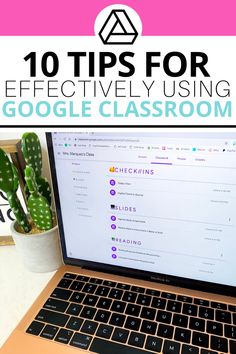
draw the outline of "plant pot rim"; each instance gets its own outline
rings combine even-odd
[[[50,230],[46,230],[39,233],[31,234],[27,233],[23,233],[19,232],[15,229],[15,225],[18,224],[16,219],[10,224],[10,227],[11,233],[22,237],[28,237],[26,238],[33,237],[37,237],[37,238],[41,236],[45,236],[45,234],[48,234],[53,232],[58,229],[58,225],[57,224],[52,228]]]

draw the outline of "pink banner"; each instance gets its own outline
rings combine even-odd
[[[236,10],[236,0],[230,0],[221,1],[215,0],[199,0],[195,1],[187,0],[164,0],[160,1],[156,0],[120,0],[116,1],[110,0],[70,0],[66,1],[44,0],[37,1],[27,0],[1,1],[0,12],[0,35],[94,35],[94,22],[97,15],[103,8],[109,5],[118,3],[127,5],[133,8],[138,13],[142,20],[143,26],[143,35],[236,35],[236,22],[235,18]]]

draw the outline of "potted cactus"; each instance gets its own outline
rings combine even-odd
[[[19,183],[18,172],[15,166],[9,159],[4,151],[0,148],[0,188],[6,195],[10,206],[14,214],[16,219],[11,226],[11,231],[14,241],[26,267],[32,271],[41,272],[56,270],[61,264],[61,258],[59,245],[58,232],[55,215],[52,211],[51,206],[51,189],[47,180],[41,176],[42,166],[42,158],[41,145],[38,136],[34,133],[25,133],[22,138],[22,152],[26,163],[25,172],[25,188],[26,212],[17,196]]]

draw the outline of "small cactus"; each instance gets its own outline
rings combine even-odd
[[[24,230],[27,234],[31,229],[29,222],[16,193],[19,185],[18,178],[17,170],[15,166],[11,163],[8,157],[4,151],[0,148],[0,188],[6,195],[8,199],[11,208],[19,224]]]
[[[23,134],[22,138],[21,147],[23,155],[27,165],[33,168],[34,172],[35,172],[36,180],[39,190],[40,194],[41,194],[47,199],[49,204],[51,205],[51,190],[50,186],[48,182],[45,178],[41,176],[42,170],[42,156],[41,145],[38,137],[35,133],[32,132]],[[28,195],[28,191],[26,187],[25,193],[26,191],[26,195]]]
[[[35,133],[24,133],[22,140],[22,151],[27,164],[25,170],[25,178],[26,184],[25,188],[27,200],[26,205],[31,218],[36,226],[39,230],[50,230],[53,226],[53,221],[52,212],[50,207],[51,203],[51,189],[47,180],[41,176],[42,168],[42,159],[41,146],[38,137]],[[17,196],[17,192],[19,184],[19,179],[17,170],[14,164],[12,164],[5,152],[0,148],[0,188],[7,196],[9,203],[18,223],[23,229],[25,233],[31,232],[32,227]]]

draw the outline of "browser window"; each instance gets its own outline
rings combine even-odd
[[[236,233],[235,223],[236,195],[236,139],[233,134],[167,133],[75,133],[53,133],[54,152],[67,253],[69,257],[164,274],[228,285],[236,286],[235,277],[233,273],[236,266],[235,254],[231,246],[234,242]]]

